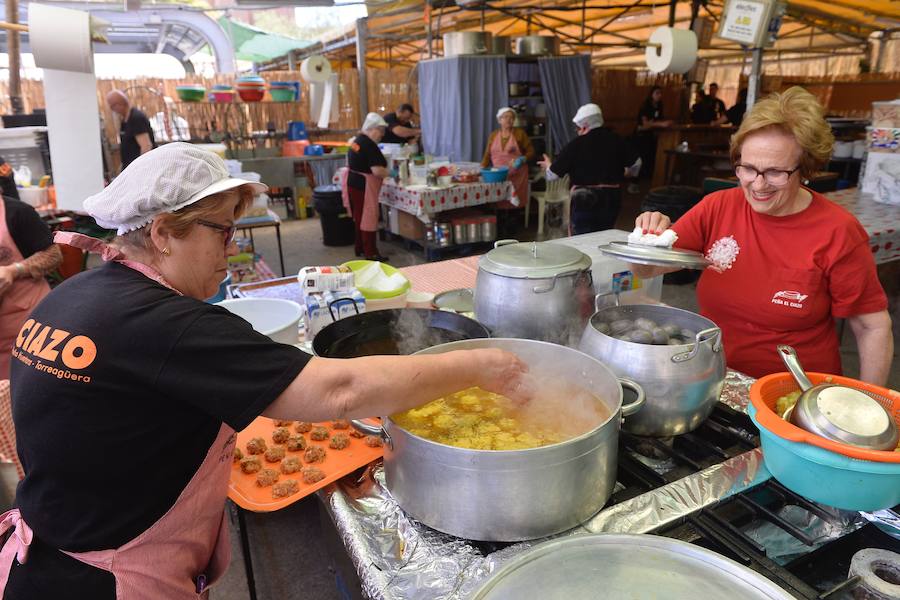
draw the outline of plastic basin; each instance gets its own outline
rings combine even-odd
[[[857,511],[874,511],[892,507],[900,503],[900,464],[862,460],[846,456],[805,443],[789,441],[769,431],[757,419],[757,408],[751,404],[748,408],[749,415],[760,431],[760,439],[765,465],[775,478],[790,490],[808,499],[841,509]]]
[[[405,284],[398,289],[388,291],[376,290],[356,285],[361,294],[368,300],[380,300],[394,298],[403,295],[403,303],[400,307],[405,306],[405,294],[410,290],[411,286],[408,280],[405,280]],[[343,263],[343,265],[355,272],[361,270],[376,262],[368,260],[354,260]],[[381,263],[381,267],[386,276],[390,276],[396,273],[400,273],[398,269],[385,263]],[[381,306],[381,308],[390,308],[390,306]]]
[[[187,102],[199,102],[205,100],[206,92],[205,88],[199,87],[177,87],[176,92],[180,100]]]
[[[295,302],[281,299],[265,298],[241,298],[221,301],[217,304],[249,322],[253,329],[277,342],[294,345],[298,343],[299,337],[299,323],[302,312],[301,306]]]
[[[225,103],[232,102],[235,96],[235,91],[228,91],[221,90],[217,91],[213,91],[209,94],[213,102],[221,103]]]
[[[280,102],[289,102],[294,100],[294,90],[290,88],[276,88],[274,87],[270,89],[270,94],[273,101]]]
[[[265,90],[263,89],[255,90],[257,89],[238,89],[238,94],[243,102],[258,102],[262,100],[265,95]]]
[[[509,171],[508,167],[497,167],[493,168],[482,168],[481,173],[482,179],[484,183],[499,183],[507,180],[508,172]]]

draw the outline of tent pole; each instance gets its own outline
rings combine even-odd
[[[6,20],[11,26],[6,30],[9,73],[9,95],[12,114],[24,114],[24,105],[21,89],[20,69],[21,65],[20,44],[20,32],[21,26],[17,27],[18,23],[18,0],[6,0],[5,6],[6,10]]]
[[[753,107],[760,93],[760,87],[762,72],[762,66],[763,48],[754,48],[752,51],[752,57],[751,70],[748,81],[747,110]]]
[[[363,120],[368,113],[368,96],[367,81],[366,58],[368,33],[367,18],[359,18],[356,22],[356,44],[358,79],[360,115]]]

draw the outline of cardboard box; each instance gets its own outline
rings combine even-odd
[[[872,126],[878,128],[896,128],[900,127],[900,99],[888,102],[872,102],[873,109],[872,114]]]
[[[895,153],[900,151],[900,127],[889,128],[883,127],[868,128],[867,137],[867,151],[871,152],[888,153]]]
[[[397,234],[407,239],[414,240],[424,240],[426,225],[417,217],[409,213],[397,210],[397,225],[398,229]]]
[[[340,266],[308,266],[300,269],[298,278],[303,296],[313,293],[334,292],[342,292],[354,290],[354,274],[348,267]]]

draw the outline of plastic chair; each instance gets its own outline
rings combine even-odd
[[[529,200],[529,204],[526,208],[525,213],[525,226],[528,227],[530,207],[531,200],[534,199],[538,204],[538,236],[543,235],[545,211],[547,203],[564,203],[564,222],[568,223],[570,211],[569,176],[567,175],[562,178],[547,182],[546,191],[542,192],[531,192]]]
[[[16,446],[16,435],[12,416],[11,403],[10,380],[0,380],[0,459],[4,462],[11,462],[15,465],[19,479],[24,478],[24,472],[17,453]]]

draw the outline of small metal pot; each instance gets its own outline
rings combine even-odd
[[[455,244],[463,244],[469,241],[467,233],[467,228],[465,223],[460,222],[453,225],[453,235]]]
[[[515,38],[515,51],[517,55],[524,56],[555,56],[560,54],[560,39],[555,36],[544,36],[534,35]]]
[[[493,36],[491,40],[491,54],[498,55],[512,55],[512,37],[508,36]]]
[[[470,221],[466,223],[466,237],[469,243],[481,241],[481,237],[480,224],[476,221]]]
[[[496,241],[494,249],[480,257],[475,292],[475,317],[497,336],[543,340],[576,347],[593,307],[593,287],[590,257],[575,249],[564,245],[545,242],[521,243],[515,240]]]
[[[601,362],[577,350],[543,342],[515,339],[469,340],[439,345],[416,354],[432,354],[479,348],[500,348],[514,353],[529,365],[531,374],[574,384],[596,395],[611,413],[608,419],[589,432],[559,444],[522,450],[500,451],[464,449],[430,441],[410,433],[384,416],[381,428],[353,420],[354,427],[371,435],[381,435],[385,441],[384,469],[387,488],[403,510],[429,527],[463,538],[490,541],[516,541],[543,537],[567,530],[587,520],[603,507],[615,487],[619,428],[623,417],[638,412],[645,400],[640,385],[617,377]],[[623,406],[623,386],[637,394],[634,400]]]
[[[514,97],[527,96],[529,91],[529,85],[526,83],[522,83],[514,82],[509,84],[509,96]]]
[[[720,330],[712,321],[691,312],[666,306],[648,305],[610,306],[599,310],[591,318],[581,339],[579,349],[607,364],[618,376],[631,378],[643,387],[647,396],[646,406],[639,414],[628,420],[624,427],[627,431],[639,435],[659,437],[670,437],[688,432],[699,426],[711,413],[723,389],[726,368]],[[650,345],[621,340],[600,332],[599,325],[621,319],[634,319],[643,317],[661,324],[671,323],[696,332],[694,343],[677,345]]]
[[[487,54],[492,48],[490,32],[472,31],[462,31],[460,32],[452,32],[443,34],[444,56],[448,57],[460,55],[468,55]]]

